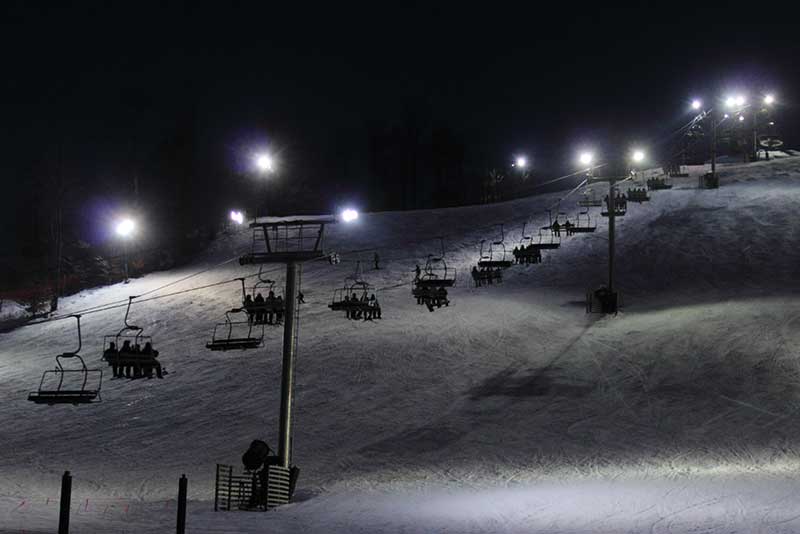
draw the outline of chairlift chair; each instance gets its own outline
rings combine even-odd
[[[56,369],[43,372],[38,390],[29,394],[28,400],[38,404],[54,405],[59,404],[88,404],[101,401],[100,392],[102,384],[102,369],[88,369],[83,358],[79,355],[82,345],[82,340],[79,315],[75,315],[77,322],[79,346],[75,351],[65,352],[56,356]],[[80,364],[80,368],[74,369],[64,369],[62,360],[76,359]],[[65,386],[64,382],[65,376],[76,376],[79,387],[74,387]],[[97,376],[96,380],[92,379],[92,385],[96,384],[96,387],[89,387],[91,376]],[[50,384],[56,382],[55,388]],[[53,377],[52,381],[47,379]]]
[[[574,233],[591,233],[595,232],[597,227],[596,222],[592,220],[590,215],[587,210],[578,213],[576,220],[576,225],[572,227],[571,231]]]
[[[242,290],[243,294],[242,307],[248,314],[249,320],[256,324],[281,324],[285,311],[285,302],[282,294],[276,295],[276,282],[263,276],[263,264],[258,273],[259,280],[251,289],[248,295],[244,285],[244,281],[242,278]],[[266,298],[261,294],[262,290],[267,293]],[[261,295],[262,301],[258,301],[259,295]]]
[[[250,315],[245,309],[241,308],[229,310],[225,315],[225,322],[215,325],[211,341],[206,344],[206,348],[213,351],[243,350],[258,348],[262,346],[264,337],[264,324],[256,325],[248,319],[243,321],[237,321],[231,320],[231,314],[242,313]],[[260,336],[257,329],[260,325]],[[254,326],[257,328],[254,333]]]
[[[647,180],[647,186],[648,190],[665,190],[672,189],[673,186],[670,182],[669,184],[666,175],[661,177],[654,177]]]
[[[151,336],[143,336],[143,328],[129,324],[128,319],[132,303],[136,296],[130,296],[124,320],[124,326],[117,334],[104,336],[104,350],[102,359],[112,366],[115,378],[132,378],[151,377],[154,370],[157,377],[162,378],[166,371],[157,359],[159,351],[155,350]]]
[[[424,271],[415,278],[412,290],[412,295],[417,299],[417,303],[426,305],[431,313],[436,308],[444,306],[449,306],[450,302],[446,288],[454,286],[456,279],[456,269],[448,267],[444,255],[444,247],[442,243],[442,251],[441,256],[428,255]]]
[[[583,198],[578,200],[578,206],[586,208],[591,207],[598,207],[602,206],[602,200],[596,197],[595,191],[592,189],[587,189],[583,194]]]
[[[628,189],[626,192],[627,199],[632,202],[642,203],[643,202],[648,202],[651,200],[647,193],[646,189],[640,189],[637,188],[633,189]]]
[[[445,259],[443,244],[441,255],[437,256],[429,254],[427,258],[425,267],[421,275],[414,282],[417,287],[453,287],[455,283],[457,273],[455,268],[449,267]]]
[[[526,229],[527,223],[523,223],[523,226],[519,243],[516,250],[515,257],[519,263],[528,264],[541,262],[541,249],[535,246],[532,236],[526,234]]]
[[[627,197],[624,197],[618,200],[616,199],[613,200],[614,208],[614,213],[615,217],[621,217],[625,215],[627,211]],[[606,196],[605,202],[606,206],[601,212],[601,216],[605,217],[609,217],[609,205],[613,202]]]
[[[343,287],[335,290],[331,302],[328,307],[334,311],[345,311],[347,319],[358,319],[363,317],[365,319],[381,317],[381,308],[376,298],[373,300],[375,288],[361,278],[360,261],[358,261],[354,275],[346,277]]]
[[[490,242],[487,250],[484,254],[484,248],[485,240],[481,240],[480,257],[478,263],[478,267],[491,269],[496,268],[504,269],[509,267],[514,263],[507,258],[507,253],[504,241],[504,228],[502,224],[500,225],[501,233],[501,237],[499,240]]]
[[[560,235],[556,234],[551,226],[544,226],[539,229],[538,234],[538,242],[533,243],[533,247],[542,250],[551,250],[560,248],[561,241],[560,239]],[[542,230],[548,230],[545,232]]]

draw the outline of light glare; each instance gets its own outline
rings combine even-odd
[[[345,222],[351,222],[357,220],[359,216],[358,212],[353,209],[349,208],[342,211],[342,220]]]
[[[273,170],[273,160],[269,155],[265,154],[261,154],[256,157],[256,164],[258,168],[262,171],[269,172]]]
[[[523,168],[527,167],[527,161],[525,157],[517,157],[516,160],[516,167]]]
[[[702,102],[698,99],[696,99],[692,101],[691,106],[693,110],[698,110],[701,108],[702,104]]]
[[[584,152],[580,154],[579,159],[580,163],[584,165],[588,165],[592,163],[594,155],[590,152]]]
[[[244,216],[242,212],[240,211],[232,210],[230,213],[230,219],[235,223],[240,225],[243,224],[244,220]]]
[[[638,163],[643,161],[645,158],[645,153],[641,150],[635,150],[633,153],[632,157],[634,161]]]
[[[768,105],[773,104],[775,100],[774,96],[770,94],[767,94],[764,98],[764,103]]]
[[[127,237],[132,234],[135,228],[134,222],[130,218],[126,218],[117,223],[116,232],[119,236],[123,237]]]

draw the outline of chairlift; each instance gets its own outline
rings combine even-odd
[[[626,193],[627,199],[630,201],[639,203],[651,201],[647,193],[647,190],[643,188],[634,188],[632,189],[628,189]]]
[[[411,294],[417,299],[417,304],[426,305],[431,312],[436,308],[449,305],[448,293],[446,288],[454,286],[456,279],[456,269],[448,267],[445,258],[443,241],[440,237],[441,245],[441,256],[436,256],[429,253],[424,270],[420,271],[418,266]]]
[[[361,278],[360,260],[356,266],[355,273],[345,278],[343,287],[335,289],[329,308],[334,311],[345,311],[347,319],[360,319],[369,320],[381,318],[381,307],[374,294],[375,288]]]
[[[88,369],[83,358],[79,355],[82,345],[82,340],[80,322],[80,315],[74,315],[77,321],[78,339],[78,348],[70,352],[65,352],[56,356],[56,369],[43,372],[38,390],[29,394],[28,400],[38,404],[54,405],[59,404],[88,404],[101,401],[100,392],[102,384],[102,369]],[[80,368],[72,369],[64,369],[62,360],[76,359],[80,364]],[[69,378],[66,385],[65,380],[67,376],[77,378],[71,386]],[[97,377],[92,379],[90,385],[90,377]]]
[[[591,207],[598,207],[602,206],[602,202],[600,198],[597,198],[595,191],[591,188],[587,188],[583,193],[582,198],[578,200],[578,206],[586,208]]]
[[[537,247],[533,241],[533,237],[527,234],[526,233],[526,229],[527,223],[523,223],[523,226],[519,243],[514,252],[514,257],[517,262],[522,264],[541,263],[542,260],[541,249]]]
[[[621,217],[625,215],[627,211],[627,198],[623,193],[618,198],[613,199],[614,209],[614,213],[615,217]],[[609,205],[612,203],[607,194],[604,200],[606,207],[602,212],[601,210],[601,216],[605,217],[609,217]]]
[[[541,250],[549,249],[550,250],[560,248],[561,240],[561,226],[555,227],[549,225],[541,227],[538,231],[538,241],[533,244],[534,248],[537,248]]]
[[[596,220],[593,221],[587,209],[578,213],[576,217],[576,224],[571,228],[572,233],[591,233],[595,232],[597,227]]]
[[[103,346],[104,350],[102,358],[112,367],[114,378],[152,378],[154,371],[157,378],[162,378],[166,371],[157,359],[159,351],[155,350],[151,337],[143,335],[143,328],[129,324],[128,319],[132,303],[136,296],[130,296],[124,320],[124,326],[118,333],[104,336]]]
[[[673,185],[668,182],[668,176],[662,176],[658,177],[649,178],[646,183],[648,190],[665,190],[672,189]]]
[[[277,325],[282,323],[285,312],[285,302],[282,294],[276,294],[276,282],[270,279],[264,277],[263,268],[263,264],[260,268],[258,276],[259,279],[247,294],[244,284],[244,279],[240,279],[242,283],[242,308],[247,312],[249,320],[257,325],[266,324]],[[267,297],[263,296],[262,292],[267,292]]]
[[[211,341],[206,344],[207,349],[214,351],[243,350],[259,348],[263,345],[264,333],[264,324],[256,325],[249,319],[250,315],[244,308],[237,308],[225,312],[225,322],[215,325]],[[241,313],[248,315],[248,319],[241,321],[236,321],[231,319],[231,315]]]
[[[490,242],[488,248],[484,249],[485,240],[481,240],[480,256],[477,264],[479,268],[493,269],[496,268],[504,269],[509,267],[513,264],[507,257],[507,253],[504,241],[504,226],[500,224],[501,236],[499,240]]]

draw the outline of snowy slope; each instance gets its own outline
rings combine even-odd
[[[480,239],[496,239],[502,221],[512,249],[527,218],[540,227],[558,195],[547,195],[494,205],[403,213],[364,214],[355,226],[334,225],[326,242],[344,258],[338,266],[320,262],[304,265],[298,366],[294,460],[302,469],[298,502],[271,514],[211,514],[214,463],[238,464],[241,453],[255,437],[276,443],[281,333],[273,330],[265,350],[220,354],[204,349],[214,323],[241,297],[236,282],[134,305],[130,317],[152,335],[170,374],[163,380],[105,380],[102,403],[90,406],[35,406],[25,400],[56,353],[74,346],[74,322],[67,320],[26,327],[0,337],[0,529],[52,529],[60,472],[69,468],[75,475],[75,494],[89,503],[75,520],[89,532],[166,532],[174,514],[168,505],[180,473],[189,476],[193,532],[382,532],[491,532],[684,531],[692,527],[721,532],[798,531],[800,522],[793,510],[798,446],[800,302],[795,298],[800,260],[800,157],[724,167],[720,190],[696,190],[697,167],[671,191],[653,191],[651,203],[629,205],[628,215],[618,221],[618,277],[627,307],[617,318],[584,315],[584,291],[606,280],[606,220],[600,220],[597,234],[570,237],[540,265],[510,268],[502,285],[472,289],[467,272],[477,259]],[[152,297],[254,273],[231,260],[250,244],[248,232],[220,238],[196,266],[77,294],[60,305],[63,313],[117,301],[175,282]],[[437,235],[445,235],[449,262],[460,270],[450,307],[430,313],[412,300],[409,284],[415,264],[439,249]],[[364,259],[365,275],[380,291],[384,319],[371,323],[349,321],[325,307],[331,294],[353,270],[356,259]],[[125,309],[84,315],[84,357],[100,366],[102,336],[120,329]],[[368,270],[374,247],[383,258],[381,271]],[[575,213],[575,197],[560,208]]]

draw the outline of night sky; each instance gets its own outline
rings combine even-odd
[[[243,167],[253,146],[271,146],[289,167],[299,158],[312,167],[320,183],[343,176],[341,154],[347,154],[347,168],[366,169],[368,126],[402,119],[409,109],[421,110],[434,122],[455,130],[470,151],[501,165],[520,153],[532,158],[540,180],[571,170],[577,148],[590,145],[607,153],[631,143],[652,144],[686,122],[688,99],[736,89],[775,91],[786,115],[783,133],[790,144],[797,139],[795,100],[800,76],[793,66],[800,49],[794,17],[748,8],[701,9],[694,7],[588,9],[573,3],[562,9],[530,2],[523,6],[484,4],[478,10],[465,3],[396,8],[383,3],[320,6],[295,3],[293,8],[278,8],[272,3],[119,3],[61,2],[54,6],[33,2],[5,2],[0,10],[0,36],[4,72],[0,87],[3,109],[1,174],[5,192],[12,198],[36,161],[60,159],[74,181],[111,191],[130,162],[142,157],[183,110],[194,110],[199,124],[199,152],[234,169]],[[358,181],[347,185],[357,194]]]

